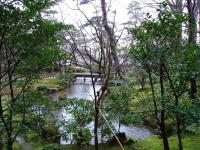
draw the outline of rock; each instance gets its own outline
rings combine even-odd
[[[61,91],[65,89],[63,86],[60,86],[59,89],[59,91]]]
[[[59,95],[59,100],[65,100],[66,99],[63,95]]]
[[[132,145],[136,143],[137,141],[132,140],[134,139],[128,139],[125,143],[125,145]]]
[[[47,91],[48,94],[52,94],[57,92],[57,89],[55,88],[48,88]]]
[[[66,94],[63,92],[59,92],[59,100],[65,100],[66,98]]]
[[[123,132],[119,132],[121,133],[117,133],[116,135],[121,143],[122,144],[124,145],[127,139],[126,136],[127,135]],[[113,145],[119,144],[118,143],[118,142],[114,136],[113,136],[111,140],[108,142]]]
[[[122,80],[111,80],[109,83],[110,86],[120,86],[125,82]]]

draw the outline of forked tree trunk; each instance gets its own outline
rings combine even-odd
[[[181,123],[180,114],[178,113],[176,113],[176,126],[177,130],[178,146],[179,150],[182,150],[183,148],[181,133]],[[174,85],[172,81],[169,73],[165,65],[165,71],[167,75],[168,81],[169,79],[170,88],[171,88],[173,92],[173,96],[175,97],[175,106],[178,107],[179,105],[179,96],[181,95],[178,95]]]
[[[109,39],[110,48],[112,56],[113,62],[114,60],[114,68],[115,68],[118,75],[122,80],[123,76],[122,78],[122,72],[120,63],[117,55],[116,46],[116,42],[114,33],[113,29],[109,26],[107,18],[107,15],[106,4],[105,0],[101,0],[101,6],[103,17],[103,25]]]

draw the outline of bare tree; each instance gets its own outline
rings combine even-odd
[[[107,34],[107,35],[109,39],[109,44],[111,51],[112,57],[114,62],[114,66],[120,78],[122,78],[121,70],[121,66],[117,55],[116,46],[116,41],[113,28],[112,29],[108,23],[106,4],[105,0],[101,0],[101,5],[103,20],[103,25]]]

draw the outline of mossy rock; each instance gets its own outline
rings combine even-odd
[[[47,88],[46,92],[49,94],[52,94],[57,92],[59,90],[56,88],[51,87],[53,88]]]
[[[59,94],[59,100],[65,100],[66,98],[66,97],[65,93],[61,92]]]
[[[65,88],[62,86],[61,86],[57,89],[60,91],[64,90]]]

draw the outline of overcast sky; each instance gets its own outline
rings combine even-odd
[[[85,17],[78,11],[72,9],[76,9],[76,2],[75,2],[72,0],[63,0],[63,1],[54,6],[52,9],[57,11],[58,13],[54,15],[54,19],[55,17],[58,21],[62,21],[69,24],[73,24],[75,25],[80,24],[80,21],[83,22],[85,21]],[[119,25],[120,24],[127,22],[129,18],[128,13],[128,9],[127,11],[128,6],[132,0],[111,0],[111,7],[111,11],[116,11],[116,21]],[[153,14],[155,13],[155,9],[151,7],[150,6],[150,5],[155,4],[155,0],[138,0],[134,0],[140,3],[144,13],[151,12],[149,13]],[[81,9],[88,17],[89,18],[95,15],[94,12],[95,11],[94,7],[90,4],[85,4],[87,5],[81,5],[80,7]],[[100,8],[100,0],[94,0],[94,5],[98,7],[99,6]],[[109,12],[109,20],[113,20],[113,16],[112,13]],[[110,0],[105,1],[109,4]],[[158,0],[156,0],[156,1],[160,1]],[[101,16],[101,11],[100,14]]]

